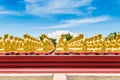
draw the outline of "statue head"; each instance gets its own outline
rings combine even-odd
[[[0,41],[2,39],[1,35],[0,37]]]
[[[117,35],[120,39],[120,33],[119,33]]]
[[[90,42],[90,38],[88,38],[88,42]]]
[[[114,35],[110,35],[110,40],[113,40],[114,39]]]
[[[104,40],[107,41],[109,40],[109,37],[105,37]]]
[[[14,37],[14,40],[17,41],[18,39],[18,37]]]
[[[86,43],[88,39],[86,37],[85,41]]]
[[[84,37],[84,35],[82,34],[80,34],[81,39],[85,38]]]
[[[12,41],[14,37],[12,36],[10,36],[10,38]]]
[[[27,38],[30,39],[31,36],[27,34]]]
[[[93,37],[91,37],[91,41],[93,41]]]
[[[44,34],[41,35],[41,36],[43,39],[48,37]]]
[[[85,38],[84,37],[84,35],[82,34],[80,34],[77,36],[78,40]]]
[[[94,39],[95,42],[97,40],[97,36],[94,36],[93,40]]]
[[[102,34],[98,34],[97,37],[97,39],[102,39]]]
[[[27,38],[27,34],[24,34],[23,37],[26,38]]]
[[[61,38],[65,38],[65,34],[61,34]]]
[[[7,39],[8,38],[8,34],[4,34],[4,39]]]

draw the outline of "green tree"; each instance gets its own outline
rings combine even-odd
[[[64,35],[66,36],[65,37],[67,41],[68,41],[74,37],[69,33]]]
[[[114,39],[116,39],[117,33],[118,32],[114,32]]]
[[[50,39],[53,43],[56,48],[56,43],[57,45],[56,40],[57,39],[52,38],[50,38]]]
[[[110,35],[113,35],[114,36],[114,40],[115,38],[116,40],[117,32],[113,32],[115,33],[110,33],[109,36],[109,41],[110,39]],[[118,31],[118,33],[119,33],[119,32]]]
[[[39,35],[40,40],[42,40],[44,39],[40,36]]]

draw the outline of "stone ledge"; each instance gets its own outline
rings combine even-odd
[[[38,74],[34,74],[30,73],[32,74],[0,74],[0,80],[120,80],[120,74],[105,73],[101,74],[103,73],[99,74],[101,73],[95,73],[97,74],[91,73],[92,74],[88,73],[79,73],[81,74],[77,73],[70,73],[72,74],[68,73],[50,73]]]

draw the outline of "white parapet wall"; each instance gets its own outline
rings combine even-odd
[[[33,73],[35,74],[30,73],[32,74],[28,73],[30,74],[0,74],[0,80],[120,80],[120,74],[114,73],[116,74],[110,73],[52,73],[54,74],[50,73],[45,73],[41,74],[35,73],[37,74]]]
[[[0,74],[0,80],[53,80],[53,74]]]

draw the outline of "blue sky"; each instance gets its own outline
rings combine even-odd
[[[22,36],[25,33],[29,33],[29,34],[37,37],[43,33],[50,35],[48,36],[53,36],[53,35],[57,36],[58,33],[66,32],[70,32],[72,34],[80,33],[84,33],[86,38],[87,37],[94,35],[98,33],[102,33],[104,36],[107,35],[112,32],[120,32],[120,0],[0,0],[0,35],[4,36],[3,35],[4,33],[8,33],[12,35],[18,36]]]

